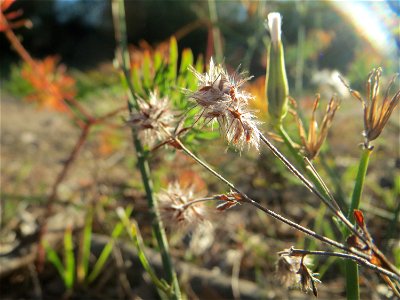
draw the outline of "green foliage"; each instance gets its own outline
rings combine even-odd
[[[2,89],[15,97],[19,98],[23,98],[25,97],[34,91],[33,87],[27,81],[23,79],[21,74],[22,68],[22,64],[15,64],[11,66],[11,68],[9,78],[6,80],[2,81]]]
[[[90,99],[95,97],[102,98],[102,94],[106,91],[112,92],[114,94],[119,94],[124,93],[120,83],[120,79],[117,72],[114,70],[95,70],[86,72],[81,72],[77,70],[71,70],[71,74],[76,81],[76,87],[77,93],[76,98],[80,100],[85,100]]]
[[[167,56],[161,49],[156,49],[153,53],[147,52],[142,53],[143,57],[141,63],[132,66],[131,78],[133,86],[137,96],[146,100],[149,96],[151,92],[157,90],[160,97],[168,97],[171,101],[174,109],[178,112],[181,117],[186,116],[184,126],[190,127],[195,121],[195,117],[198,112],[194,107],[193,103],[188,100],[185,90],[195,90],[197,87],[197,79],[187,67],[192,66],[199,72],[203,72],[204,67],[202,56],[195,61],[192,51],[185,48],[179,56],[178,47],[176,39],[172,37],[169,43]],[[192,145],[198,143],[199,140],[211,140],[218,136],[218,132],[205,132],[192,128],[182,139]]]
[[[128,215],[126,213],[122,208],[118,208],[117,213],[125,229],[132,241],[134,245],[138,252],[138,256],[141,263],[143,267],[147,273],[150,277],[153,283],[159,290],[169,296],[172,291],[171,287],[164,279],[159,279],[149,262],[144,251],[144,246],[143,241],[141,237],[139,229],[137,225],[134,221],[130,220]]]
[[[44,247],[46,252],[46,256],[49,262],[53,264],[63,281],[65,286],[68,291],[72,290],[77,280],[78,283],[87,285],[93,282],[101,273],[105,264],[110,256],[116,239],[120,236],[123,231],[124,226],[122,222],[117,223],[112,231],[111,238],[105,246],[99,256],[91,272],[89,272],[89,259],[90,255],[92,232],[93,212],[91,209],[85,219],[85,223],[79,250],[80,256],[77,264],[74,252],[74,246],[72,229],[71,225],[67,227],[64,234],[63,253],[64,262],[60,257],[56,250],[51,247],[47,241],[44,241]],[[127,207],[123,212],[124,216],[129,217],[132,212],[132,207]]]
[[[73,288],[75,275],[75,259],[73,251],[73,246],[72,229],[69,225],[65,230],[64,239],[64,264],[61,259],[55,250],[45,241],[44,245],[47,255],[47,259],[54,265],[62,279],[67,290],[71,290]]]

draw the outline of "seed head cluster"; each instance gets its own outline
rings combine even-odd
[[[142,141],[151,147],[157,141],[163,141],[168,137],[168,133],[173,128],[174,114],[170,107],[170,102],[168,97],[160,98],[156,91],[150,93],[150,96],[147,101],[141,98],[136,99],[139,106],[139,111],[132,112],[127,123],[137,130]]]
[[[198,79],[198,90],[189,93],[190,98],[194,100],[201,109],[200,117],[204,119],[206,124],[216,121],[219,123],[220,130],[224,132],[228,142],[236,146],[242,151],[244,145],[253,146],[258,150],[260,142],[260,133],[257,126],[260,122],[257,121],[252,111],[248,110],[248,102],[253,99],[253,95],[241,90],[241,86],[251,78],[244,73],[236,73],[230,76],[227,71],[220,65],[215,65],[211,58],[208,72],[203,74],[198,72],[192,67],[190,69]]]
[[[312,114],[309,125],[307,134],[302,121],[295,110],[293,113],[297,122],[297,125],[305,154],[310,160],[314,159],[318,154],[328,134],[329,128],[331,127],[334,116],[336,112],[340,105],[340,101],[336,95],[333,96],[327,105],[325,114],[320,125],[320,127],[316,119],[316,112],[319,105],[320,98],[320,94],[317,94],[314,102]],[[292,99],[292,104],[296,107],[297,105],[294,99]]]
[[[376,68],[371,71],[366,82],[366,92],[364,97],[357,91],[351,89],[349,85],[341,78],[344,85],[348,88],[351,95],[362,103],[364,114],[364,130],[363,134],[365,138],[365,147],[369,148],[369,142],[374,140],[379,136],[386,125],[392,113],[400,101],[400,90],[397,90],[391,98],[389,95],[390,91],[399,74],[392,77],[386,90],[383,97],[380,94],[380,80],[382,72],[382,68]]]

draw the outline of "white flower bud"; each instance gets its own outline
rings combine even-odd
[[[267,18],[268,22],[268,26],[270,31],[271,36],[271,40],[274,45],[281,41],[281,24],[282,18],[280,14],[281,13],[275,12],[271,12],[273,13],[269,13]]]

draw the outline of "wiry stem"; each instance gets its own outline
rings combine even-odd
[[[6,36],[12,45],[14,49],[24,61],[26,61],[31,67],[35,67],[35,62],[31,56],[21,43],[9,25],[6,18],[2,12],[0,10],[0,17],[4,23],[7,29],[4,32]]]
[[[288,168],[291,173],[295,175],[299,179],[300,179],[305,186],[321,200],[328,206],[331,210],[349,229],[352,232],[357,236],[363,241],[365,241],[365,239],[356,229],[343,214],[335,201],[329,201],[325,199],[325,198],[317,188],[294,167],[278,149],[260,132],[260,138],[277,158]]]
[[[318,189],[301,174],[266,137],[260,133],[260,138],[273,153],[275,156],[279,158],[282,162],[296,177],[302,181],[304,185],[329,207],[334,214],[340,219],[350,232],[356,236],[362,241],[368,245],[368,246],[378,257],[385,265],[388,269],[399,276],[400,276],[400,272],[399,271],[373,243],[362,235],[348,219],[344,215],[341,211],[334,199],[332,197],[332,202],[326,200],[324,196],[320,193]]]
[[[238,193],[243,197],[242,201],[250,204],[261,210],[269,215],[282,222],[290,226],[319,240],[330,245],[338,248],[343,250],[351,252],[351,250],[344,245],[336,241],[330,239],[326,237],[320,235],[315,232],[292,221],[265,207],[264,207],[252,199],[243,192],[237,188],[229,181],[209,166],[192,152],[177,138],[173,138],[177,145],[189,156],[215,176],[223,182],[234,191]],[[364,255],[366,258],[368,257]]]
[[[400,282],[400,277],[396,272],[388,271],[369,262],[370,257],[367,255],[353,248],[347,248],[344,244],[328,238],[317,233],[290,220],[271,210],[263,206],[249,197],[249,196],[237,188],[229,181],[209,166],[186,147],[177,137],[173,137],[165,128],[162,128],[170,137],[180,149],[220,180],[223,182],[234,191],[241,195],[241,201],[252,205],[274,218],[290,226],[295,229],[313,237],[318,240],[332,246],[352,254],[353,258],[358,257],[357,262],[368,268],[385,275],[395,280]],[[286,159],[262,134],[262,139],[266,140],[273,149],[276,150],[277,156],[281,157],[291,166],[291,170],[299,173]],[[310,183],[300,174],[302,178],[307,181],[313,190],[315,190],[314,186]]]
[[[370,269],[387,276],[395,280],[400,282],[400,276],[372,263],[365,259],[353,254],[337,252],[321,251],[312,251],[300,249],[290,248],[288,252],[289,255],[313,255],[324,256],[337,257],[353,261]]]

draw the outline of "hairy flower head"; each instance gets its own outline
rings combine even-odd
[[[253,95],[241,90],[242,85],[252,77],[246,77],[245,73],[240,73],[235,72],[233,75],[229,75],[225,68],[220,65],[215,65],[211,58],[209,69],[205,74],[201,74],[191,67],[190,69],[198,79],[198,90],[189,93],[189,97],[195,101],[197,106],[201,108],[201,112],[199,116],[203,118],[207,124],[216,121],[219,123],[221,132],[223,131],[229,143],[233,144],[242,150],[245,144],[249,146],[253,146],[258,150],[260,141],[259,132],[257,126],[260,122],[257,121],[252,111],[247,108],[249,101],[253,99]]]
[[[150,93],[150,97],[147,101],[141,98],[137,99],[139,107],[139,111],[132,112],[128,120],[128,124],[135,128],[138,132],[141,139],[147,144],[151,146],[157,141],[162,141],[168,137],[167,132],[171,130],[174,119],[174,115],[170,107],[170,102],[167,97],[159,98],[156,91]]]
[[[351,89],[349,85],[341,78],[344,85],[348,88],[351,95],[362,103],[364,114],[364,130],[363,134],[365,138],[364,145],[369,148],[369,142],[375,140],[381,133],[389,119],[393,111],[400,101],[400,89],[391,97],[389,96],[390,90],[399,74],[393,76],[387,88],[383,97],[383,99],[379,92],[380,86],[380,79],[382,71],[381,67],[372,70],[368,76],[366,84],[366,92],[364,97],[357,91]]]
[[[190,227],[190,226],[207,219],[207,212],[206,208],[203,204],[203,202],[196,202],[195,196],[192,188],[183,189],[177,182],[169,185],[167,190],[165,190],[157,194],[157,198],[159,202],[159,209],[161,217],[165,226],[172,227]]]

